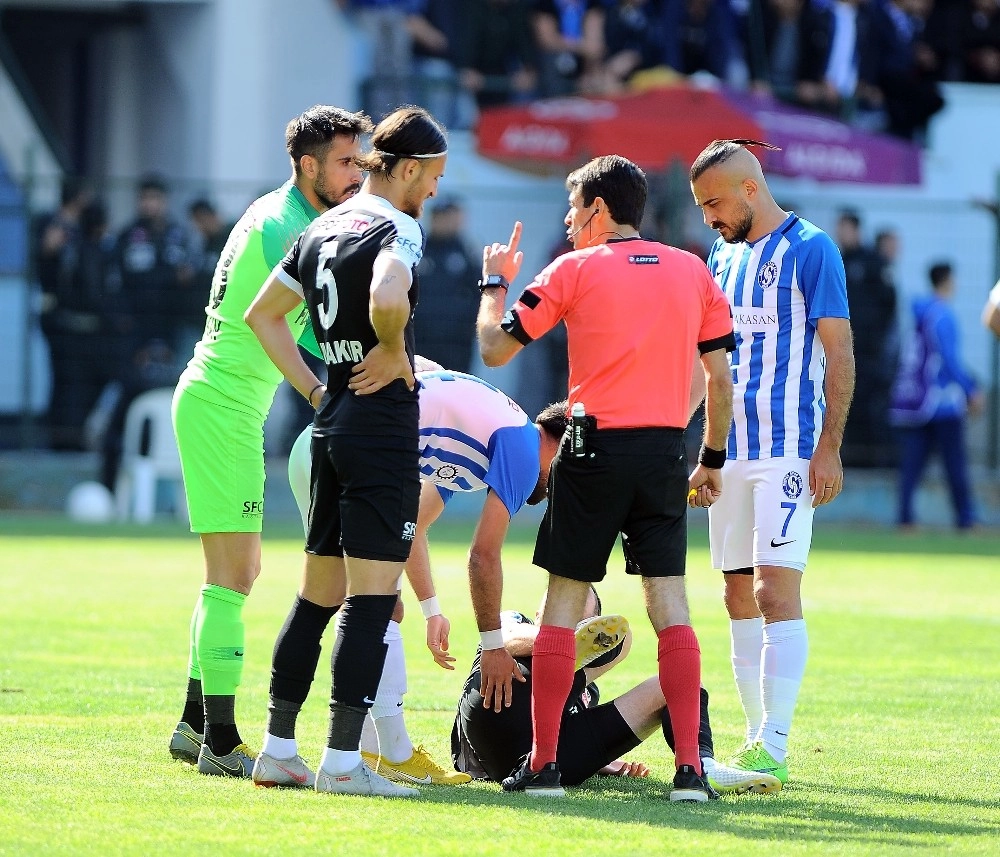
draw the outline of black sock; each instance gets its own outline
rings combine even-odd
[[[202,684],[200,679],[194,679],[189,677],[188,681],[186,701],[180,720],[192,728],[197,733],[201,735],[204,731],[205,718],[204,713],[204,702],[202,692]]]
[[[714,758],[714,748],[708,710],[708,692],[703,686],[700,690],[700,718],[698,739],[699,743],[699,756],[704,757],[708,756]],[[668,710],[665,706],[661,713],[662,732],[669,748],[674,751],[674,738]]]
[[[343,604],[340,631],[332,655],[333,682],[331,700],[331,715],[328,745],[331,749],[354,750],[358,748],[365,715],[374,700],[381,677],[387,650],[384,637],[397,600],[395,595],[361,595],[348,597]]]
[[[278,636],[273,650],[270,689],[271,698],[301,705],[307,697],[313,680],[321,652],[321,638],[330,621],[340,606],[324,607],[297,596]]]
[[[223,756],[232,752],[239,744],[243,743],[235,723],[235,695],[206,695],[205,700],[205,742],[215,756]]]

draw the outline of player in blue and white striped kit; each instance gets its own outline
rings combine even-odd
[[[854,385],[854,361],[844,266],[837,246],[820,228],[778,206],[769,192],[758,159],[745,148],[755,141],[715,141],[698,156],[690,170],[691,189],[708,225],[719,233],[708,260],[708,267],[731,303],[737,347],[731,358],[734,387],[734,415],[723,473],[723,493],[709,510],[712,561],[725,575],[725,602],[731,621],[733,670],[747,720],[746,743],[730,764],[773,774],[786,783],[788,734],[807,658],[808,641],[801,603],[801,580],[810,548],[814,508],[835,499],[844,484],[840,447]]]

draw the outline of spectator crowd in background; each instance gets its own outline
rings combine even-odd
[[[83,181],[65,181],[58,210],[39,218],[33,230],[35,270],[41,293],[41,327],[49,347],[53,387],[46,421],[49,447],[75,451],[91,445],[102,452],[102,483],[114,489],[125,416],[130,401],[147,389],[174,385],[204,327],[204,310],[216,264],[230,230],[208,200],[198,199],[189,206],[189,225],[174,219],[170,213],[168,187],[161,177],[149,176],[139,181],[134,218],[116,235],[110,229],[106,208]]]
[[[943,105],[936,85],[945,79],[1000,84],[1000,0],[480,0],[332,0],[345,9],[378,58],[382,72],[363,86],[364,106],[375,118],[399,103],[420,102],[454,128],[472,128],[481,107],[545,97],[610,94],[687,75],[708,76],[728,86],[769,92],[781,99],[918,140],[929,117]],[[119,233],[112,232],[105,206],[82,181],[66,181],[59,209],[37,219],[33,229],[35,274],[42,295],[41,326],[50,349],[53,384],[44,435],[50,448],[101,450],[103,483],[114,490],[125,414],[133,398],[149,388],[174,385],[202,331],[213,274],[231,229],[208,199],[196,199],[187,206],[187,223],[173,217],[166,181],[150,175],[138,183],[134,217]],[[886,228],[867,245],[859,215],[844,209],[834,232],[845,265],[856,353],[858,395],[849,415],[842,453],[847,467],[893,467],[900,463],[899,433],[890,424],[890,393],[900,360],[896,272],[900,236]],[[430,205],[415,328],[420,353],[459,372],[472,370],[480,256],[465,234],[463,202],[451,196]],[[559,330],[544,353],[528,404],[539,407],[566,394],[565,333]],[[654,203],[643,233],[667,240]],[[294,419],[295,434],[310,414],[304,409]],[[570,248],[560,236],[552,258]]]
[[[472,128],[479,108],[540,98],[574,95],[608,95],[688,76],[706,77],[733,88],[767,92],[785,101],[836,116],[865,128],[920,141],[928,121],[944,104],[938,84],[944,81],[1000,83],[1000,0],[480,0],[334,0],[354,19],[379,61],[379,74],[366,81],[365,107],[374,117],[407,100],[424,104],[452,128]]]

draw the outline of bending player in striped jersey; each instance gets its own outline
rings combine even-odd
[[[733,670],[747,720],[746,742],[731,764],[773,774],[787,782],[786,752],[791,721],[806,663],[808,643],[801,602],[801,582],[811,543],[814,508],[832,501],[844,486],[840,447],[854,385],[854,359],[843,262],[835,243],[818,227],[778,206],[768,190],[759,161],[744,146],[765,144],[743,141],[714,141],[696,159],[690,170],[691,189],[707,225],[719,232],[707,264],[732,305],[737,348],[731,357],[734,415],[722,477],[723,493],[709,510],[712,561],[725,575],[725,602],[731,621]],[[702,505],[698,496],[690,504]]]
[[[448,653],[450,624],[439,608],[431,573],[427,533],[454,494],[487,490],[469,553],[469,576],[474,610],[483,638],[483,695],[496,710],[512,701],[513,681],[524,681],[513,658],[506,651],[500,629],[502,582],[501,550],[512,516],[526,504],[536,504],[545,498],[548,470],[566,426],[566,402],[548,406],[533,424],[521,408],[503,392],[474,375],[442,370],[419,373],[421,494],[415,536],[405,571],[427,621],[427,644],[437,664],[452,670],[455,658]],[[272,666],[272,685],[304,687],[297,700],[271,698],[269,726],[278,712],[284,729],[281,738],[268,732],[252,776],[258,785],[309,785],[313,775],[300,760],[294,736],[295,721],[318,664],[320,639],[336,608],[315,605],[308,623],[297,622],[291,634],[288,621],[277,638]],[[465,783],[469,775],[441,768],[422,747],[413,747],[402,717],[402,699],[406,689],[406,671],[399,625],[403,605],[399,600],[385,637],[388,651],[381,681],[361,740],[365,759],[378,773],[402,783]],[[298,437],[289,459],[289,479],[305,525],[309,511],[311,425]],[[307,567],[302,591],[318,589]]]

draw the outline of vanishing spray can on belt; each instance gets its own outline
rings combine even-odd
[[[587,446],[586,442],[587,424],[586,413],[583,403],[577,402],[572,406],[571,413],[571,433],[572,455],[577,458],[581,458],[586,456]]]

